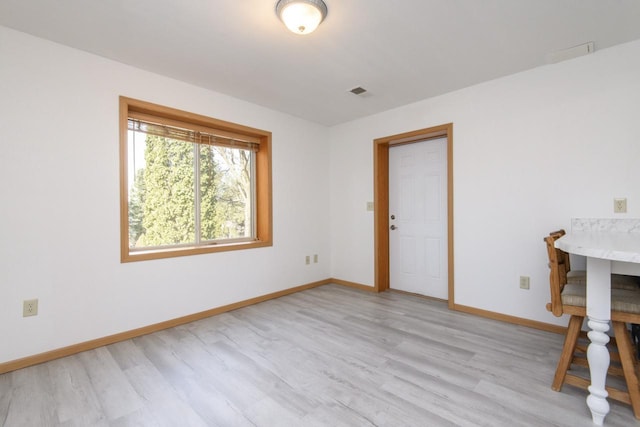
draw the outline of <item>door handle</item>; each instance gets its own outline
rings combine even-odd
[[[390,228],[392,230],[396,230],[397,227],[395,225],[391,225]]]

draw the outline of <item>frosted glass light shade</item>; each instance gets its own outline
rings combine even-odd
[[[297,34],[308,34],[314,31],[326,16],[327,10],[325,3],[321,0],[280,0],[276,6],[276,12],[280,18],[289,30]]]

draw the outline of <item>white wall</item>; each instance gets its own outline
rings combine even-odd
[[[455,292],[455,303],[550,323],[567,323],[550,315],[544,308],[549,299],[548,273],[543,238],[549,231],[563,227],[569,230],[571,217],[640,217],[640,127],[638,123],[640,104],[640,40],[573,60],[543,67],[492,81],[331,128],[331,248],[333,277],[369,285],[374,284],[373,215],[365,210],[367,200],[373,200],[373,139],[446,123],[453,122]],[[613,197],[628,197],[628,214],[613,214]],[[531,276],[531,290],[519,290],[519,275]]]
[[[0,264],[0,363],[193,313],[330,277],[328,190],[329,153],[327,128],[264,108],[0,27]],[[119,263],[118,95],[140,99],[273,132],[273,191],[274,247],[124,264]],[[39,298],[39,316],[22,318],[22,300]],[[306,267],[304,255],[318,254],[321,262]]]
[[[510,76],[328,129],[258,106],[0,27],[0,301],[0,363],[331,277],[373,285],[373,214],[366,211],[366,202],[373,200],[373,139],[450,122],[454,122],[455,303],[536,320],[562,323],[544,310],[548,297],[547,269],[542,236],[554,228],[569,228],[571,216],[612,217],[613,197],[627,197],[629,213],[615,217],[640,217],[640,127],[636,126],[640,98],[640,40],[577,59]],[[119,263],[118,95],[124,95],[273,132],[274,247],[126,264]],[[22,300],[40,298],[40,315],[23,319]],[[517,287],[519,275],[531,276],[531,290],[525,292]],[[303,255],[319,253],[321,263],[305,267]]]

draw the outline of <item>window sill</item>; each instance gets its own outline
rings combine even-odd
[[[265,241],[258,240],[249,242],[236,242],[225,244],[220,244],[201,246],[190,246],[185,247],[131,252],[128,247],[123,249],[121,259],[122,263],[179,257],[211,253],[250,249],[273,246],[271,241]]]

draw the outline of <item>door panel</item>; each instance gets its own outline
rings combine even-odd
[[[447,160],[446,137],[403,145],[390,147],[389,152],[389,201],[390,225],[397,228],[389,231],[390,288],[412,292],[443,299],[448,298],[447,264]]]

